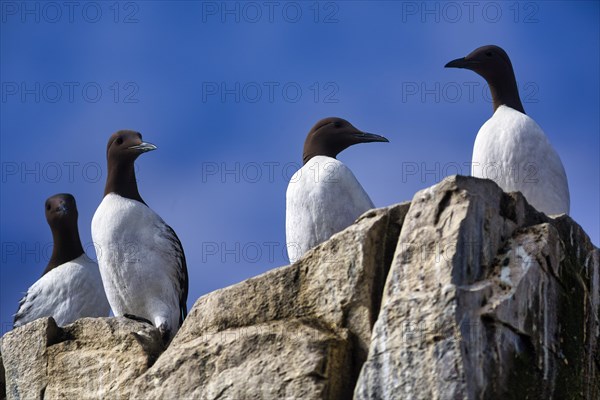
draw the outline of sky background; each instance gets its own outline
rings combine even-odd
[[[512,59],[525,111],[542,127],[564,162],[571,193],[571,216],[583,227],[597,246],[600,242],[600,86],[599,3],[595,1],[481,2],[471,6],[462,2],[323,1],[237,2],[78,2],[73,7],[61,2],[1,2],[0,50],[1,216],[0,320],[2,333],[12,328],[12,316],[23,293],[42,274],[51,252],[51,235],[44,216],[44,200],[55,193],[70,192],[77,198],[81,239],[90,257],[95,258],[90,231],[91,218],[102,198],[106,175],[105,154],[107,138],[118,129],[137,130],[159,150],[139,157],[136,168],[141,196],[177,232],[186,252],[190,280],[189,307],[202,295],[288,263],[285,247],[285,192],[290,177],[301,165],[302,146],[307,132],[318,119],[332,115],[346,118],[358,128],[389,137],[390,143],[363,144],[347,149],[338,158],[349,166],[378,207],[412,199],[415,192],[456,173],[468,175],[473,143],[479,127],[492,115],[491,101],[484,80],[471,71],[442,68],[448,62],[488,43],[502,46]]]

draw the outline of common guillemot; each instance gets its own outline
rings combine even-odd
[[[347,121],[340,118],[330,117],[318,121],[309,132],[304,144],[303,157],[304,166],[292,176],[286,192],[286,242],[289,258],[292,263],[299,259],[306,251],[328,239],[334,234],[351,225],[361,214],[375,206],[351,171],[341,162],[335,158],[340,152],[354,144],[372,142],[389,142],[385,137],[360,131]]]
[[[489,86],[493,101],[494,114],[480,129],[474,143],[471,174],[476,177],[493,179],[504,191],[521,191],[532,206],[549,215],[564,213],[568,214],[570,210],[570,197],[567,178],[564,167],[559,156],[540,127],[533,119],[526,115],[520,99],[512,64],[506,52],[498,46],[490,45],[478,48],[465,57],[454,60],[446,64],[446,68],[463,68],[472,70],[484,78]]]
[[[95,213],[92,222],[92,235],[107,296],[115,316],[125,316],[148,321],[158,328],[165,342],[170,341],[178,330],[187,314],[188,277],[186,261],[182,245],[174,230],[146,205],[139,193],[135,177],[134,162],[140,154],[157,149],[154,145],[143,141],[140,133],[123,129],[110,136],[107,147],[108,174],[103,199]]]
[[[14,327],[18,327],[39,318],[52,316],[59,326],[67,325],[80,318],[87,317],[107,317],[110,311],[110,307],[105,294],[98,265],[86,256],[81,243],[77,225],[78,213],[74,197],[70,194],[58,194],[48,198],[45,203],[45,215],[53,236],[53,248],[51,257],[40,279],[30,287],[20,302],[18,310],[14,317]]]

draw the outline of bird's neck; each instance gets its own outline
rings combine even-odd
[[[525,112],[519,96],[516,80],[513,73],[508,79],[501,79],[500,82],[491,81],[487,81],[489,86],[493,102],[494,113],[500,106],[504,105],[516,110],[524,114]]]
[[[75,226],[64,227],[63,229],[52,229],[53,243],[53,250],[48,264],[42,275],[44,275],[53,269],[65,263],[75,259],[84,254],[84,252],[77,227],[75,222]]]
[[[337,149],[329,146],[320,145],[315,143],[311,143],[304,147],[303,156],[303,164],[305,165],[313,158],[317,156],[323,156],[332,158],[336,158],[340,151]]]
[[[110,193],[114,193],[120,196],[141,202],[141,203],[145,204],[139,193],[135,175],[134,162],[124,162],[122,163],[109,163],[108,168],[108,174],[104,194],[105,196]]]
[[[305,165],[313,158],[319,156],[323,156],[332,158],[336,159],[335,155],[329,155],[321,153],[312,154],[308,154],[306,152],[303,156],[303,165]]]

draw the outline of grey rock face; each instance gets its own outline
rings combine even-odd
[[[297,262],[200,297],[173,341],[165,350],[159,333],[153,326],[123,318],[82,319],[60,329],[51,318],[40,319],[7,333],[0,342],[0,398],[4,377],[8,399],[351,399],[557,399],[600,399],[600,289],[599,252],[583,231],[569,216],[548,217],[531,208],[520,193],[505,194],[491,181],[462,177],[451,177],[416,194],[412,202],[369,211],[353,225],[313,249]]]
[[[355,399],[524,399],[596,398],[600,395],[598,361],[599,304],[598,251],[578,225],[566,216],[549,218],[530,207],[520,193],[505,194],[491,181],[452,176],[435,186],[416,193],[406,217],[385,289],[381,312],[375,326],[368,358],[363,368],[355,390]]]
[[[355,224],[314,249],[293,265],[277,269],[230,287],[215,291],[198,300],[173,342],[152,368],[139,379],[136,394],[150,398],[168,398],[279,399],[350,399],[354,382],[366,357],[373,325],[379,309],[380,297],[403,220],[408,208],[408,203],[368,212]]]
[[[3,336],[2,351],[6,371],[8,399],[97,399],[101,398],[122,399],[130,398],[131,386],[132,381],[146,371],[162,351],[162,340],[157,329],[149,325],[124,318],[84,318],[62,328],[58,327],[52,318],[43,318],[15,329]]]

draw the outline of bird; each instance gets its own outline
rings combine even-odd
[[[375,142],[390,142],[385,137],[361,131],[344,119],[336,117],[328,117],[317,122],[308,133],[303,147],[303,165],[291,178],[286,191],[286,246],[290,262],[294,263],[306,252],[352,224],[360,215],[375,206],[350,169],[335,158],[339,153],[350,146],[360,143]]]
[[[75,199],[72,194],[62,193],[49,197],[45,202],[45,216],[52,233],[53,241],[52,253],[48,263],[41,277],[30,287],[19,303],[18,310],[14,316],[14,327],[17,328],[41,317],[53,317],[58,326],[65,326],[82,317],[109,317],[110,307],[105,294],[98,265],[86,255],[82,246],[77,225],[78,221],[78,212]]]
[[[520,191],[533,207],[547,215],[570,214],[570,197],[567,176],[560,157],[539,125],[526,114],[519,96],[517,84],[512,64],[507,53],[501,48],[495,45],[486,45],[476,49],[465,57],[456,59],[447,63],[445,68],[460,68],[472,70],[485,79],[489,86],[493,102],[493,116],[480,127],[474,143],[471,168],[471,176],[492,179],[506,192]]]
[[[108,167],[104,196],[92,219],[92,236],[107,297],[115,316],[122,316],[150,323],[158,329],[165,344],[171,341],[187,315],[188,277],[186,260],[183,247],[174,230],[154,211],[147,205],[140,195],[135,176],[134,163],[141,154],[157,149],[155,145],[142,141],[141,133],[130,130],[119,130],[109,138],[106,153]]]

